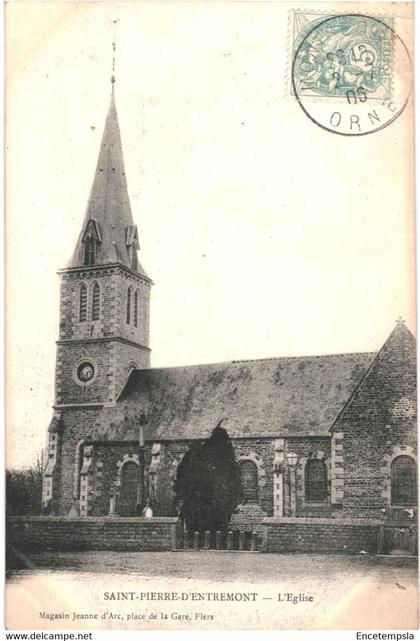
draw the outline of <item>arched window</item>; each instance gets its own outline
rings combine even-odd
[[[327,469],[324,461],[317,459],[309,459],[306,464],[305,471],[305,497],[307,502],[326,502],[328,499],[328,484]]]
[[[249,502],[258,502],[258,472],[256,464],[252,461],[248,460],[240,461],[241,480],[242,486],[242,499],[244,503]]]
[[[118,512],[120,516],[134,516],[136,511],[138,484],[138,465],[131,460],[123,465],[121,472],[121,478],[120,493],[118,505]]]
[[[96,256],[96,239],[90,234],[85,238],[84,259],[84,265],[89,266],[95,264]]]
[[[79,322],[83,322],[87,320],[87,288],[85,284],[82,284],[80,288],[79,305]]]
[[[92,321],[99,320],[100,316],[100,288],[98,284],[99,283],[95,283],[93,287],[92,300]]]
[[[401,455],[393,459],[391,466],[391,504],[403,506],[406,505],[415,505],[417,501],[417,493],[416,464],[413,458],[405,455]]]
[[[131,288],[128,288],[127,293],[127,299],[126,316],[126,320],[127,324],[130,324],[131,320]]]
[[[138,290],[136,290],[134,296],[134,326],[137,327],[138,325],[138,314],[139,298],[139,294]]]

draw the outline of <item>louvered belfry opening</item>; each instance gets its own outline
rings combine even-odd
[[[87,288],[85,284],[82,284],[80,288],[79,312],[79,322],[83,322],[87,320]]]
[[[84,259],[84,266],[91,266],[95,264],[96,254],[96,239],[91,236],[86,238],[85,242]]]
[[[92,320],[94,321],[99,320],[100,316],[100,288],[98,284],[99,283],[94,283],[92,295]]]

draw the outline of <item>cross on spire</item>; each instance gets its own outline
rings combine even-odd
[[[112,44],[113,50],[112,70],[111,80],[112,88],[112,94],[114,94],[114,90],[115,78],[115,54],[116,44],[114,40]]]
[[[115,72],[116,50],[116,26],[119,20],[117,19],[112,21],[114,26],[114,38],[112,44],[113,53],[112,62],[112,66],[111,85],[112,89],[111,90],[113,96],[114,94],[114,86],[116,81]]]

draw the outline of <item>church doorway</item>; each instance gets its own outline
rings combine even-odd
[[[138,487],[138,465],[134,462],[130,461],[125,463],[121,471],[121,480],[118,510],[119,516],[135,516],[136,512],[136,508]]]

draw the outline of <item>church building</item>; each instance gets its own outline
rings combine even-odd
[[[394,511],[414,515],[417,501],[416,458],[416,364],[415,339],[403,322],[399,320],[382,347],[372,353],[350,353],[318,356],[280,357],[176,367],[152,368],[149,341],[149,310],[152,281],[141,263],[139,236],[130,207],[116,107],[112,96],[84,221],[70,264],[60,271],[61,284],[53,417],[48,432],[48,462],[44,473],[43,501],[56,515],[91,516],[134,516],[138,504],[149,498],[156,517],[177,515],[173,486],[179,464],[193,441],[206,440],[219,423],[230,436],[241,473],[243,498],[231,523],[233,529],[258,530],[264,517],[372,518],[386,520]]]

